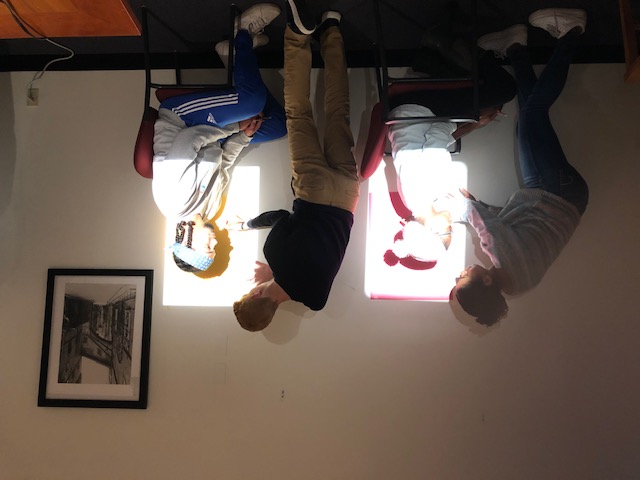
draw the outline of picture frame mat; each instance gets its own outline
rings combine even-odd
[[[75,269],[49,268],[48,275],[38,399],[38,406],[51,407],[99,407],[122,408],[146,408],[148,395],[148,376],[153,280],[153,270],[131,269]],[[73,328],[90,328],[86,325],[94,321],[95,305],[112,305],[114,299],[121,304],[119,309],[126,333],[126,372],[128,376],[128,384],[101,383],[96,381],[103,375],[108,381],[112,367],[106,365],[80,353],[81,361],[90,362],[82,367],[82,377],[86,371],[90,381],[83,383],[59,383],[59,375],[63,338],[62,333],[66,315],[65,308],[66,296],[91,303],[91,310],[83,314],[88,320],[77,323]],[[123,303],[133,301],[133,308],[127,308]],[[100,320],[104,310],[100,310]],[[108,343],[112,339],[103,339]],[[87,341],[83,334],[82,341]],[[114,325],[107,322],[110,328]]]
[[[141,277],[119,276],[69,276],[59,275],[55,277],[51,322],[51,333],[49,351],[54,353],[50,357],[47,380],[47,398],[56,399],[79,399],[86,398],[88,394],[92,399],[111,400],[139,399],[142,335],[143,331],[144,297],[144,290],[145,278]],[[136,298],[132,340],[131,381],[130,385],[88,384],[69,384],[56,382],[58,377],[64,304],[64,299],[67,292],[66,285],[75,283],[114,284],[128,284],[135,285],[136,291]]]

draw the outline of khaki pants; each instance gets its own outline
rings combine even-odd
[[[284,62],[284,95],[290,153],[292,164],[292,186],[296,197],[312,203],[334,206],[354,213],[359,195],[359,183],[356,163],[352,152],[353,138],[349,122],[349,93],[346,63],[342,36],[338,27],[329,27],[321,36],[321,54],[325,64],[324,73],[325,92],[324,101],[326,124],[323,149],[320,144],[309,97],[310,91],[311,55],[309,36],[296,34],[288,26],[285,31]]]

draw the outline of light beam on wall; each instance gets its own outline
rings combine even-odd
[[[209,278],[201,278],[193,274],[182,271],[175,264],[170,251],[165,250],[164,261],[164,281],[163,304],[179,306],[230,306],[244,294],[248,292],[253,285],[251,281],[256,261],[259,257],[259,231],[228,232],[225,228],[226,220],[235,221],[236,215],[244,220],[255,217],[259,214],[260,166],[239,166],[234,169],[230,185],[225,209],[220,218],[215,221],[218,241],[214,263],[211,268],[215,269],[216,276]],[[175,238],[175,222],[168,221],[166,227],[165,245],[171,245]]]
[[[391,266],[384,262],[384,253],[392,246],[394,237],[401,227],[400,218],[393,207],[389,191],[397,191],[394,167],[381,162],[377,171],[369,178],[368,221],[365,267],[365,294],[373,299],[448,301],[450,291],[455,283],[455,279],[465,267],[466,241],[466,227],[461,224],[454,224],[451,244],[447,252],[432,269],[424,270],[413,270],[398,264]],[[453,161],[452,185],[467,188],[467,169],[465,163]]]

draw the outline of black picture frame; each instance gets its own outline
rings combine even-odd
[[[53,407],[127,408],[142,409],[147,407],[148,393],[149,359],[153,282],[153,270],[129,269],[49,269],[48,274],[38,401],[38,407]]]

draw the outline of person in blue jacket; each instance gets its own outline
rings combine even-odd
[[[250,144],[279,139],[287,134],[284,108],[275,100],[262,81],[253,48],[268,41],[261,30],[280,14],[280,7],[270,4],[257,4],[245,11],[236,21],[238,30],[235,39],[234,87],[226,90],[204,90],[169,98],[160,103],[159,116],[154,128],[153,193],[158,208],[169,219],[176,221],[176,241],[170,248],[176,264],[185,271],[194,272],[206,270],[213,262],[215,239],[214,229],[210,222],[223,207],[233,168],[242,150]],[[222,41],[215,50],[220,54],[222,45]]]

